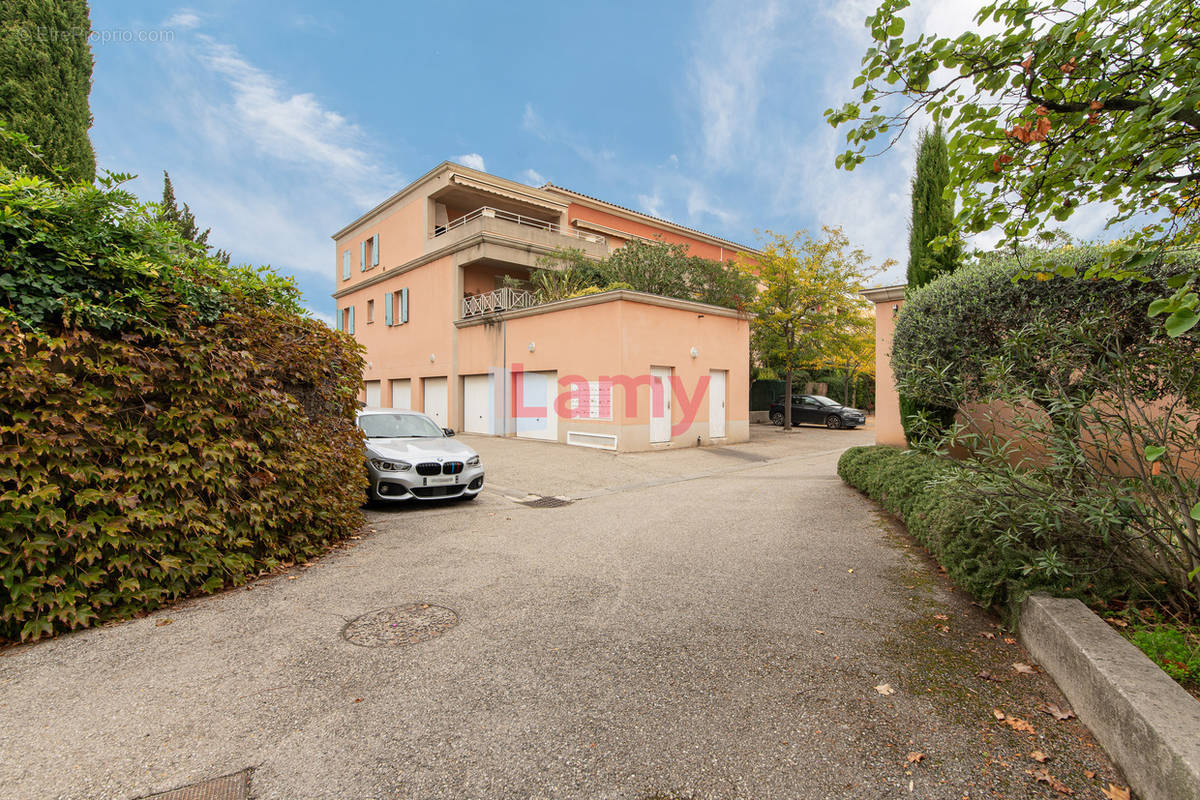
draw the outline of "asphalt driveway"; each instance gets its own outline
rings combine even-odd
[[[488,466],[489,488],[477,501],[436,508],[372,509],[359,539],[310,566],[129,622],[0,652],[0,798],[136,798],[247,769],[253,798],[864,798],[1061,797],[1037,769],[1090,798],[1117,776],[1080,724],[1038,713],[1038,703],[1066,704],[1045,676],[1015,671],[1029,657],[985,614],[958,595],[890,522],[834,474],[838,452],[873,438],[867,431],[755,428],[754,442],[733,447],[622,455],[541,443],[471,437]],[[360,646],[408,636],[404,618],[435,613],[458,624],[403,646]],[[531,495],[568,497],[570,505],[534,509],[513,501]],[[369,611],[399,608],[395,622],[346,626]],[[1029,723],[1033,733],[995,719],[993,708]]]

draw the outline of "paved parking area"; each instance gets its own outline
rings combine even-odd
[[[469,437],[485,456],[490,488],[476,502],[406,509],[371,509],[360,537],[315,564],[130,622],[0,652],[0,798],[136,798],[249,769],[252,798],[872,798],[1059,797],[1036,769],[1066,783],[1080,797],[1097,797],[1114,770],[1080,725],[1039,713],[1038,703],[1066,704],[1044,676],[1014,670],[1029,657],[984,613],[959,596],[878,510],[835,477],[837,452],[872,439],[871,432],[756,428],[753,442],[728,448],[622,455],[539,443]],[[569,496],[575,501],[561,508],[531,509],[506,499],[511,492]],[[1029,730],[998,720],[992,710],[1027,723]]]

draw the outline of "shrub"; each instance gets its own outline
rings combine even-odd
[[[223,267],[171,233],[125,194],[87,187],[58,188],[8,175],[0,185],[5,204],[0,227],[0,516],[0,639],[30,639],[144,611],[193,592],[212,592],[287,562],[311,557],[360,524],[365,479],[361,438],[353,422],[362,367],[360,348],[349,338],[295,312],[295,290],[276,277]]]
[[[914,538],[945,568],[949,577],[982,604],[1011,616],[1022,599],[1035,590],[1085,597],[1110,596],[1125,589],[1119,573],[1111,579],[1089,578],[1076,580],[1087,566],[1086,553],[1071,551],[1065,556],[1038,539],[1005,536],[1003,526],[980,512],[980,491],[971,472],[952,461],[909,450],[880,446],[867,446],[848,449],[839,460],[838,473],[846,482],[868,495],[900,518]]]
[[[1036,551],[1040,570],[1097,582],[1116,571],[1131,584],[1126,590],[1160,594],[1164,584],[1177,607],[1195,613],[1200,592],[1200,373],[1200,337],[1195,332],[1172,338],[1146,313],[1150,300],[1168,291],[1169,274],[1195,262],[1195,255],[1180,254],[1145,284],[1078,278],[1103,255],[1101,248],[1078,248],[1039,254],[1041,265],[1076,277],[1043,275],[1047,280],[1016,280],[1023,268],[1013,260],[988,260],[935,281],[914,294],[898,322],[893,357],[902,391],[925,402],[950,404],[966,416],[958,426],[918,419],[916,426],[926,434],[913,445],[934,453],[966,448],[963,468],[970,472],[977,502],[972,511],[1007,539],[1026,543]]]
[[[1146,282],[1086,279],[1081,276],[1104,256],[1105,248],[1088,246],[1027,254],[1021,257],[989,255],[950,274],[941,276],[910,294],[897,318],[890,363],[903,392],[919,403],[955,408],[1014,380],[1060,385],[1072,394],[1092,391],[1092,378],[1103,371],[1111,356],[1106,346],[1097,346],[1068,369],[1048,358],[1031,358],[1020,364],[1021,372],[996,374],[994,360],[1011,340],[1011,334],[1036,317],[1045,320],[1049,326],[1068,327],[1083,317],[1104,317],[1110,343],[1123,344],[1144,340],[1160,331],[1162,323],[1147,316],[1147,308],[1154,299],[1172,291],[1166,281],[1189,265],[1200,266],[1198,254],[1179,254]],[[1072,278],[1041,271],[1035,279],[1020,279],[1034,262],[1049,268],[1049,261],[1057,271],[1072,274]]]

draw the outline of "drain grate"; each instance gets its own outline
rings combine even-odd
[[[451,609],[426,603],[411,603],[406,605],[383,608],[359,616],[346,625],[342,633],[343,637],[352,644],[365,647],[406,646],[419,643],[439,636],[458,624],[458,615]]]
[[[518,502],[530,508],[554,508],[569,505],[573,502],[571,499],[559,496],[546,496],[530,495]]]
[[[245,770],[237,773],[182,787],[143,798],[143,800],[244,800],[248,797],[250,770]]]

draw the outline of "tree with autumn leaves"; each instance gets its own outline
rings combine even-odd
[[[853,87],[861,91],[858,100],[825,112],[834,127],[846,125],[849,148],[836,159],[839,166],[851,170],[873,154],[867,151],[877,139],[886,151],[913,125],[926,117],[950,131],[951,177],[961,202],[955,223],[965,234],[1000,229],[1006,246],[1053,238],[1055,229],[1085,205],[1100,209],[1123,238],[1107,257],[1089,270],[1088,277],[1134,278],[1176,251],[1200,246],[1200,7],[1190,0],[1004,0],[986,5],[976,14],[974,27],[953,38],[923,34],[906,38],[903,16],[909,0],[885,0],[865,22],[873,38]],[[1172,295],[1152,303],[1149,313],[1164,316],[1168,333],[1177,337],[1200,323],[1199,272],[1175,278]],[[1036,249],[1030,249],[1029,274],[1063,270],[1036,261]]]
[[[755,315],[752,331],[752,347],[759,364],[773,368],[783,376],[789,393],[797,369],[805,365],[820,364],[838,365],[848,371],[861,369],[864,362],[862,336],[871,319],[870,303],[860,294],[869,276],[876,272],[864,251],[851,248],[849,240],[840,228],[825,226],[819,239],[802,232],[789,236],[773,234],[753,266],[753,273],[759,284],[759,294],[747,309]],[[791,403],[784,400],[784,431],[791,431]]]

